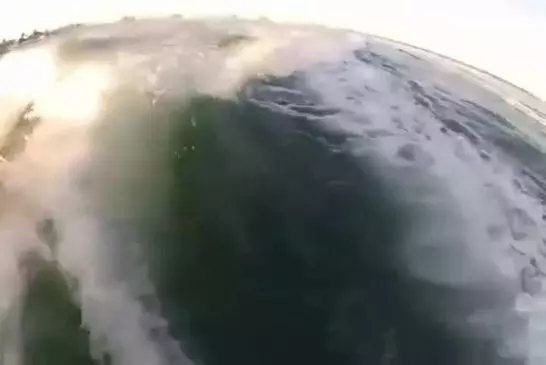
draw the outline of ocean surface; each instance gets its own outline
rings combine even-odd
[[[531,95],[492,76],[427,51],[358,33],[316,27],[223,19],[192,21],[170,18],[80,27],[14,50],[0,58],[0,86],[0,107],[1,203],[0,214],[0,364],[241,365],[261,364],[496,365],[545,364],[546,317],[544,311],[546,184],[543,103]]]

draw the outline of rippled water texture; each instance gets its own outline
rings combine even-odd
[[[21,46],[0,58],[0,180],[0,364],[110,364],[119,365],[206,364],[382,364],[520,365],[545,363],[546,317],[544,313],[545,232],[544,105],[532,96],[492,76],[425,51],[365,35],[315,27],[232,20],[185,21],[174,19],[132,21],[67,30],[33,45]]]

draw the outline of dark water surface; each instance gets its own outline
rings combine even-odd
[[[492,341],[463,337],[416,307],[416,295],[434,300],[453,298],[448,289],[416,282],[404,276],[398,268],[397,250],[403,243],[410,217],[396,198],[397,194],[378,174],[372,161],[354,157],[345,149],[349,134],[327,131],[312,119],[285,115],[244,100],[235,102],[199,95],[148,114],[144,117],[139,142],[151,165],[161,165],[169,173],[164,176],[150,176],[148,170],[132,174],[122,180],[135,199],[133,216],[110,219],[113,232],[125,239],[137,238],[145,257],[160,304],[159,311],[168,321],[171,336],[179,340],[185,353],[197,362],[209,365],[306,364],[324,365],[363,364],[452,365],[513,364],[516,360],[499,358]],[[24,361],[26,365],[101,363],[91,358],[88,347],[89,333],[82,327],[79,306],[70,299],[68,285],[55,269],[45,265],[31,282],[23,315]],[[123,161],[122,150],[116,156],[116,138],[102,144],[105,156]],[[153,298],[141,297],[142,304],[153,306]],[[150,338],[161,335],[150,331]]]

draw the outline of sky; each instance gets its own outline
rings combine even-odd
[[[153,16],[179,13],[186,16],[227,15],[235,14],[244,17],[266,16],[277,21],[300,21],[318,23],[376,34],[413,44],[460,60],[495,74],[526,89],[546,101],[546,0],[277,0],[271,1],[247,0],[38,0],[10,1],[9,6],[4,5],[0,17],[0,37],[13,37],[36,28],[41,29],[79,22],[95,22],[116,20],[125,15],[142,16]]]

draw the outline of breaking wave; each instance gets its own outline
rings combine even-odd
[[[542,128],[495,91],[493,79],[485,87],[464,67],[423,51],[363,35],[314,27],[230,20],[192,21],[169,19],[133,21],[82,28],[7,54],[0,60],[0,77],[14,86],[0,90],[0,107],[2,111],[0,254],[0,347],[4,364],[227,364],[279,364],[434,363],[453,364],[543,364],[545,207]],[[543,106],[514,92],[511,98],[537,115]]]

